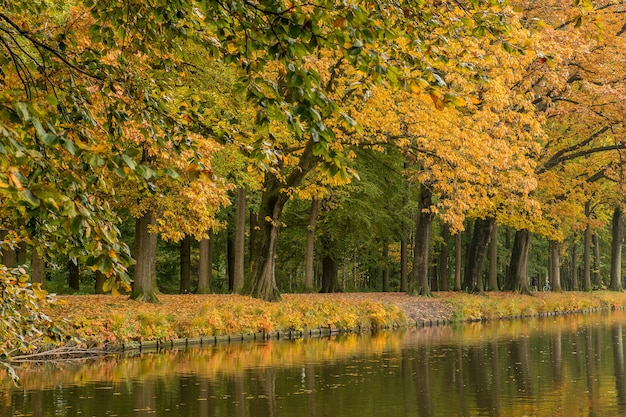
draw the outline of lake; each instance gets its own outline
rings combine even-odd
[[[6,380],[0,386],[0,416],[166,416],[170,417],[323,416],[333,417],[460,416],[626,416],[626,375],[624,351],[626,312],[583,314],[447,326],[418,328],[363,334],[350,334],[319,338],[234,343],[110,357],[96,360],[19,367],[22,387],[16,389]]]

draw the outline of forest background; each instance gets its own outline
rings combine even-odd
[[[387,2],[319,0],[311,3],[280,1],[128,1],[119,2],[45,0],[29,2],[0,2],[0,194],[2,234],[2,299],[4,331],[46,331],[46,315],[22,316],[23,306],[34,312],[47,291],[83,293],[128,292],[134,300],[157,302],[159,292],[239,293],[270,301],[280,299],[280,292],[399,291],[414,295],[451,290],[474,292],[509,290],[528,294],[533,285],[560,290],[621,289],[624,193],[624,118],[626,102],[626,5],[619,1],[439,1]]]

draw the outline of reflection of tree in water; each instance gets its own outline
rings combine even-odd
[[[616,390],[617,394],[617,404],[621,415],[626,415],[626,382],[625,380],[626,376],[624,360],[623,331],[622,323],[617,323],[612,326],[611,331],[613,346],[614,365]]]
[[[315,378],[315,365],[309,363],[304,365],[302,369],[303,373],[304,387],[307,393],[308,413],[309,417],[317,417],[318,414],[317,409],[316,393]]]
[[[426,347],[425,348],[417,350],[415,360],[413,361],[414,377],[416,393],[417,407],[418,415],[430,417],[434,415],[434,410],[431,396],[430,375],[430,369],[429,365],[430,361],[430,348]]]
[[[133,406],[134,416],[139,417],[148,416],[153,417],[157,408],[156,399],[155,380],[151,378],[147,378],[140,381],[136,381],[133,387]]]
[[[563,383],[563,368],[562,335],[561,331],[557,331],[550,334],[550,351],[551,355],[550,360],[552,367],[553,381],[554,385],[559,386]]]
[[[586,327],[583,332],[584,340],[585,361],[587,393],[589,398],[590,410],[591,415],[595,415],[599,390],[599,385],[600,381],[596,367],[596,363],[593,359],[595,355],[594,352],[591,328],[590,327]]]
[[[531,397],[534,395],[534,391],[532,383],[532,378],[529,342],[528,338],[523,337],[515,341],[509,342],[510,362],[509,369],[513,370],[515,376],[514,379],[519,393],[524,393],[523,397]]]

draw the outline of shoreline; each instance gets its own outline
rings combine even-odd
[[[283,294],[283,301],[270,303],[238,295],[160,295],[161,304],[145,304],[130,300],[126,296],[94,295],[59,296],[56,305],[48,307],[46,313],[56,321],[64,319],[64,331],[82,341],[82,347],[97,349],[104,352],[139,350],[207,343],[212,344],[243,340],[287,339],[405,327],[422,327],[474,322],[614,310],[626,308],[626,292],[597,291],[591,292],[535,293],[531,295],[497,292],[471,295],[457,292],[438,292],[432,297],[415,297],[399,293]]]

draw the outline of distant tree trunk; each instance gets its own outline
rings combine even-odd
[[[622,249],[624,237],[623,228],[623,213],[621,207],[615,207],[612,220],[611,260],[610,289],[614,291],[621,291],[622,289],[621,269]]]
[[[400,292],[407,292],[408,280],[408,240],[405,233],[403,233],[401,238],[400,245]]]
[[[403,216],[401,223],[400,252],[400,292],[407,292],[408,288],[408,259],[409,255],[408,250],[408,241],[410,234],[410,225]],[[408,204],[410,187],[410,181],[404,180],[403,194],[402,199],[402,207],[405,211]],[[408,169],[409,165],[406,159],[403,163],[404,170]]]
[[[429,253],[433,214],[428,209],[432,203],[432,192],[428,186],[422,185],[420,191],[418,206],[418,217],[416,226],[414,250],[413,264],[413,268],[408,286],[408,295],[419,295],[430,296],[429,279],[428,273]]]
[[[185,236],[180,243],[180,281],[179,294],[186,294],[190,292],[191,282],[191,240],[190,236]]]
[[[549,271],[550,283],[552,290],[560,292],[562,290],[561,286],[560,271],[560,252],[561,246],[559,242],[554,240],[549,240]]]
[[[249,219],[249,255],[248,270],[250,270],[251,259],[254,248],[256,238],[259,229],[258,224],[258,215],[252,210],[250,210]]]
[[[94,290],[95,294],[104,294],[104,283],[106,280],[106,275],[97,269],[95,272],[95,281]]]
[[[598,289],[602,288],[602,283],[600,271],[601,267],[600,262],[600,246],[598,234],[595,231],[592,235],[593,259],[593,270],[592,277],[593,285]]]
[[[45,276],[45,265],[46,267],[45,258],[45,253],[42,248],[40,249],[33,247],[32,250],[31,278],[31,283],[36,283],[43,284]],[[38,251],[42,249],[42,254]]]
[[[454,291],[461,291],[462,287],[461,279],[462,275],[462,235],[460,231],[458,231],[455,236],[455,270],[454,287]]]
[[[321,293],[333,293],[340,292],[340,289],[338,281],[338,264],[332,255],[328,254],[323,257],[322,262],[322,286]]]
[[[80,284],[79,265],[77,259],[70,259],[67,264],[68,272],[68,284],[69,288],[75,291],[80,291]]]
[[[438,274],[439,270],[435,259],[430,263],[429,282],[430,288],[432,292],[438,292],[439,290],[439,278]]]
[[[208,230],[208,238],[199,240],[199,262],[198,281],[197,294],[206,294],[211,292],[212,271],[213,257],[213,230]]]
[[[235,258],[235,246],[234,231],[233,226],[230,220],[226,232],[226,256],[227,264],[226,264],[228,280],[228,291],[232,293],[234,288],[234,280]]]
[[[464,286],[472,292],[483,293],[483,266],[491,234],[492,229],[495,223],[495,219],[491,218],[482,219],[478,217],[474,223],[474,231],[468,254],[465,272]]]
[[[577,245],[575,241],[572,243],[571,254],[571,266],[572,270],[571,275],[572,291],[579,291],[578,266],[578,258]]]
[[[498,229],[497,225],[494,220],[491,235],[490,242],[489,249],[490,247],[489,262],[489,275],[487,291],[499,291],[498,280],[497,266],[498,244]]]
[[[314,292],[314,264],[315,242],[315,233],[319,208],[319,200],[316,198],[312,198],[311,205],[311,210],[309,219],[309,223],[307,231],[307,237],[305,253],[305,264],[304,287],[304,292]]]
[[[150,227],[156,225],[156,217],[153,212],[149,211],[142,216],[136,219],[135,226],[135,235],[134,254],[136,263],[134,270],[134,278],[133,287],[130,298],[143,302],[158,303],[159,301],[157,296],[159,292],[156,279],[156,262],[157,234],[149,231]]]
[[[382,292],[390,292],[389,281],[389,245],[387,242],[383,242],[382,255]]]
[[[584,234],[583,259],[583,291],[592,291],[591,278],[591,253],[591,228],[589,224],[587,224]],[[585,206],[585,210],[587,219],[589,219],[590,213],[589,207],[590,203],[588,201]]]
[[[16,251],[8,246],[3,245],[1,253],[2,255],[2,264],[9,268],[14,268],[16,265]],[[0,240],[4,240],[7,234],[7,230],[0,230]]]
[[[240,187],[237,192],[236,224],[234,248],[234,263],[233,284],[232,293],[240,293],[244,285],[245,273],[245,244],[246,210],[246,188]]]
[[[513,244],[509,266],[507,273],[506,288],[523,294],[530,294],[528,282],[528,255],[530,244],[530,231],[523,229],[516,232]]]
[[[15,250],[16,266],[26,265],[27,261],[27,251],[28,247],[27,243],[23,240],[19,242],[19,244]],[[18,230],[25,226],[25,220],[21,217],[17,222],[17,226]]]
[[[270,171],[265,174],[264,186],[259,210],[260,228],[258,237],[255,241],[254,251],[252,255],[250,277],[244,286],[243,293],[268,301],[280,300],[280,294],[277,287],[275,277],[275,260],[278,234],[282,223],[281,219],[284,206],[288,200],[289,196],[285,191],[285,187],[292,187],[300,184],[305,175],[314,167],[318,159],[313,154],[313,143],[311,139],[306,145],[300,157],[299,165],[288,174],[284,180]]]
[[[440,246],[439,261],[440,290],[443,291],[449,291],[448,274],[448,254],[449,256],[448,244],[450,237],[450,227],[444,224],[442,232],[442,242]]]

